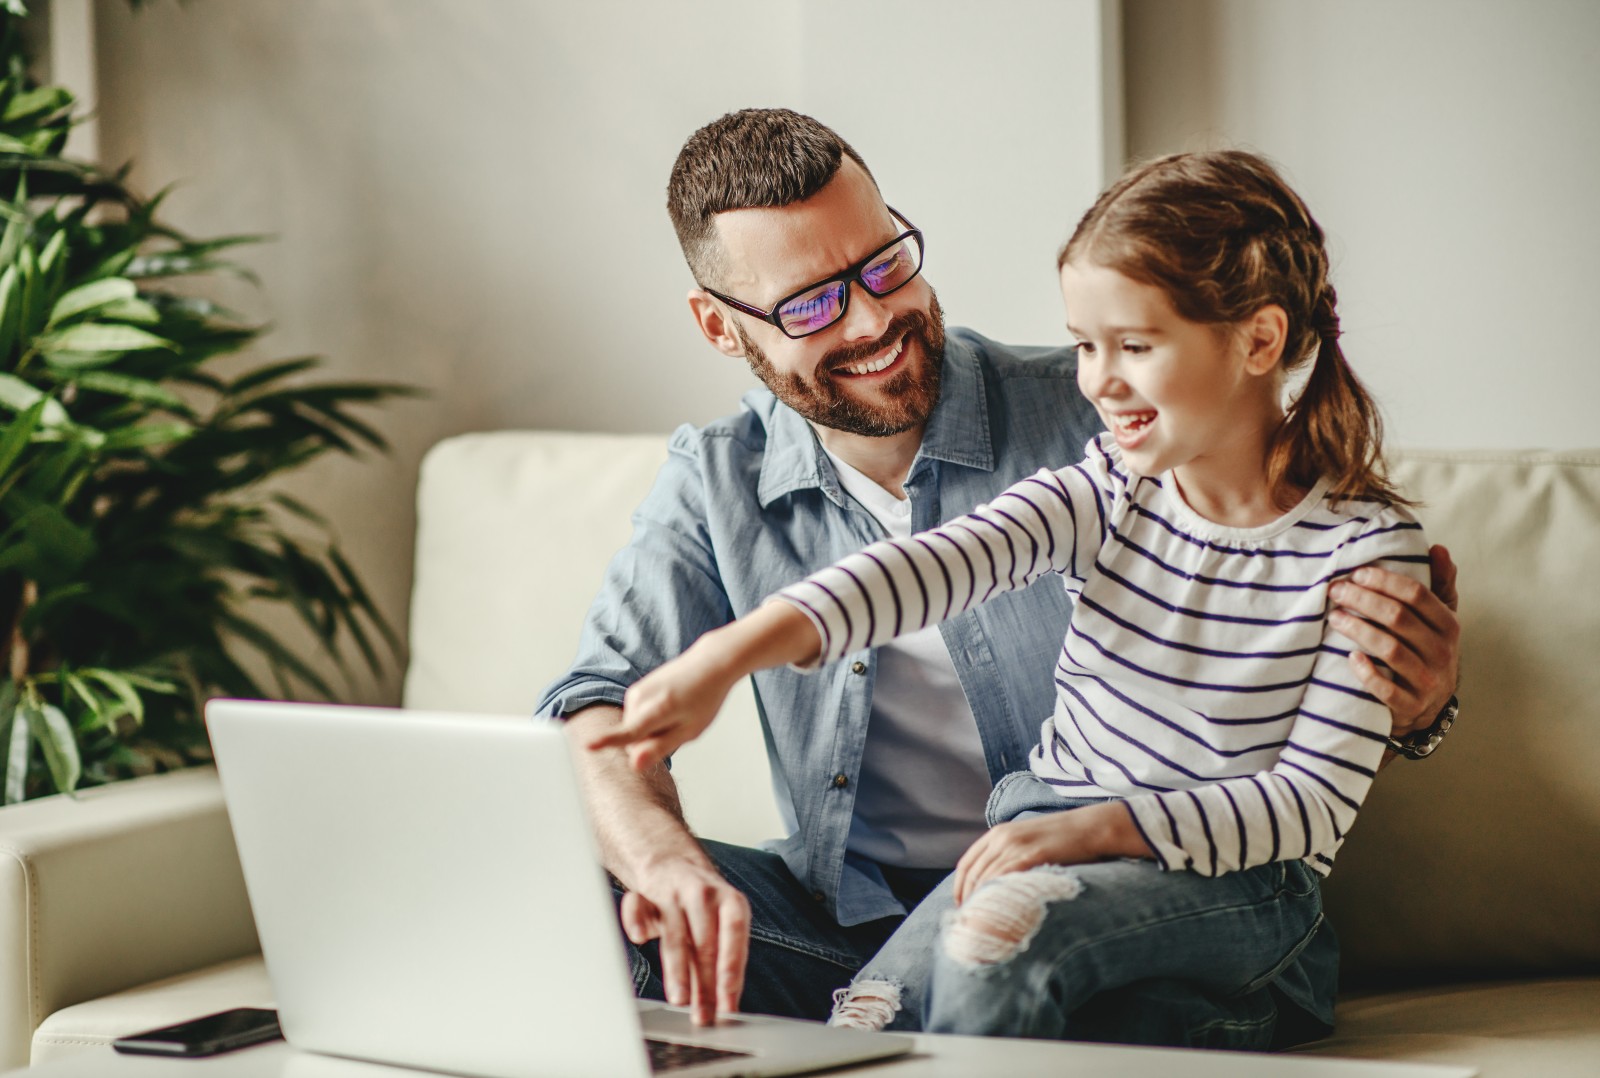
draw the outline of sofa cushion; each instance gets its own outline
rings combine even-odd
[[[49,1016],[33,1034],[31,1060],[33,1066],[89,1048],[109,1045],[114,1038],[161,1027],[235,1007],[276,1007],[262,958],[259,954],[192,971],[65,1008]]]
[[[576,651],[581,625],[613,553],[628,542],[632,509],[643,499],[666,456],[666,436],[582,434],[513,431],[464,435],[440,442],[424,459],[419,480],[416,561],[411,608],[410,657],[403,703],[412,708],[518,714],[531,713],[543,687],[567,669]],[[706,736],[676,753],[673,762],[688,823],[698,835],[749,845],[786,835],[769,782],[765,748],[749,683],[739,686]]]
[[[1436,755],[1422,762],[1397,761],[1377,781],[1324,892],[1342,940],[1347,983],[1417,982],[1462,976],[1582,973],[1600,971],[1600,695],[1600,451],[1558,453],[1413,452],[1396,455],[1396,475],[1405,491],[1424,502],[1418,513],[1432,541],[1446,544],[1460,567],[1462,646],[1461,717]]]
[[[1600,977],[1457,985],[1342,998],[1336,1010],[1336,1034],[1299,1050],[1307,1054],[1471,1066],[1479,1069],[1479,1078],[1591,1078],[1600,1067]]]

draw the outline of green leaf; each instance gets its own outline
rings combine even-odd
[[[157,307],[143,299],[136,298],[110,303],[100,309],[98,317],[104,320],[151,325],[160,324],[161,314]]]
[[[113,277],[90,282],[68,291],[56,303],[50,313],[48,324],[54,326],[75,317],[119,301],[134,300],[137,296],[137,287],[130,279],[118,277]]]
[[[132,326],[90,323],[68,326],[40,339],[36,346],[55,366],[70,367],[98,365],[104,356],[154,349],[174,349],[172,342]],[[85,357],[95,356],[95,362],[85,362]]]
[[[132,682],[126,677],[114,671],[98,668],[83,668],[78,672],[84,677],[97,681],[109,689],[139,724],[143,724],[145,712],[143,701]]]
[[[8,359],[16,343],[21,316],[21,297],[18,285],[18,272],[15,265],[7,265],[0,277],[0,362]]]
[[[41,396],[40,400],[19,414],[16,420],[4,425],[0,440],[0,476],[5,476],[22,452],[27,448],[38,425],[42,414],[49,400]]]
[[[196,427],[183,423],[146,423],[107,432],[103,446],[104,451],[113,452],[136,448],[143,448],[180,443],[194,436]]]
[[[11,123],[20,119],[58,112],[71,106],[74,101],[73,95],[64,88],[57,86],[45,86],[17,95],[7,105],[0,122]],[[19,5],[7,4],[7,9],[14,11]]]
[[[146,379],[104,371],[84,371],[75,374],[70,381],[81,388],[117,396],[178,411],[188,411],[187,407],[178,396],[157,382]]]
[[[8,681],[0,692],[0,747],[4,752],[4,788],[0,803],[9,804],[24,800],[31,753],[30,727],[18,713],[18,692],[15,683]]]
[[[21,414],[43,403],[40,418],[43,427],[57,427],[69,422],[68,413],[60,403],[25,381],[11,374],[0,373],[0,405]]]
[[[78,745],[70,721],[60,709],[51,704],[26,702],[20,705],[34,739],[40,746],[54,785],[57,792],[69,793],[76,789],[82,770]]]

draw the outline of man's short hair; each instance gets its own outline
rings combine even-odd
[[[698,284],[718,287],[723,270],[722,255],[712,220],[716,214],[738,209],[787,206],[816,194],[836,175],[846,154],[872,177],[862,157],[834,131],[812,118],[787,109],[747,109],[725,115],[700,129],[686,141],[675,162],[669,182],[667,206],[686,260]]]

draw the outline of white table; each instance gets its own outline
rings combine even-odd
[[[1478,1072],[1469,1068],[1286,1055],[1267,1055],[1145,1048],[922,1034],[916,1036],[917,1050],[909,1057],[828,1073],[890,1078],[970,1078],[993,1075],[999,1078],[1060,1078],[1079,1075],[1097,1078],[1472,1078]],[[204,1059],[187,1060],[117,1054],[108,1047],[93,1049],[37,1067],[7,1072],[16,1078],[419,1078],[428,1072],[351,1061],[297,1051],[281,1041]]]

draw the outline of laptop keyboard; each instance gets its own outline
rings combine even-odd
[[[658,1073],[729,1058],[748,1057],[751,1053],[726,1050],[697,1045],[648,1039],[644,1040],[648,1048],[651,1070]]]

